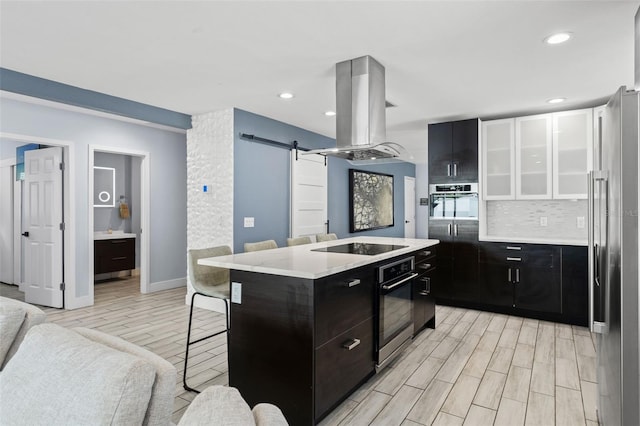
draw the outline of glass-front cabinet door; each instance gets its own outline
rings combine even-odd
[[[482,123],[482,146],[483,178],[483,194],[485,200],[507,200],[515,198],[515,192],[514,177],[515,173],[514,134],[514,119],[497,120],[487,121]]]
[[[587,199],[587,174],[592,163],[593,129],[592,121],[593,109],[578,110],[562,112],[553,114],[553,124],[554,128],[553,139],[554,174],[553,197],[557,199]]]
[[[536,115],[516,118],[515,124],[516,156],[516,199],[550,199],[552,195],[552,116],[548,114]]]

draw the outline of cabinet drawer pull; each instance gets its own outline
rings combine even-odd
[[[522,259],[519,257],[507,257],[506,260],[509,261],[516,261],[520,262]]]
[[[347,284],[347,287],[353,287],[358,285],[361,284],[361,280],[359,279],[352,279],[354,280],[350,280]]]
[[[431,268],[432,266],[432,264],[428,263],[421,263],[423,264],[419,264],[416,266],[420,269],[426,270]]]
[[[422,291],[421,292],[420,290],[419,295],[424,296],[428,296],[430,293],[428,291],[424,290]]]
[[[421,254],[421,255],[426,256],[430,256],[432,253],[432,251],[424,250],[426,251],[422,251]]]
[[[509,250],[522,250],[522,247],[516,246],[507,246],[506,249]]]
[[[516,283],[519,283],[520,281],[520,270],[518,267],[516,270]]]
[[[351,350],[358,346],[361,342],[360,339],[358,339],[354,338],[342,344],[342,347],[350,351]]]
[[[510,267],[508,270],[508,282],[511,283],[512,281],[512,271]]]
[[[123,260],[128,258],[126,256],[122,256],[120,257],[113,257],[112,260]]]

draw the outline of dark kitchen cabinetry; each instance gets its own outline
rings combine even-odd
[[[366,379],[375,373],[374,346],[374,328],[375,268],[374,264],[315,280],[231,270],[231,281],[242,283],[242,304],[231,304],[231,331],[229,343],[229,383],[240,390],[245,400],[252,406],[261,402],[274,402],[284,413],[290,425],[313,425]]]
[[[483,243],[480,248],[479,257],[480,272],[482,279],[479,287],[478,300],[484,303],[538,312],[557,313],[562,313],[561,252],[560,246],[543,245],[490,243]]]
[[[435,299],[432,294],[432,286],[435,281],[436,261],[436,248],[432,247],[421,251],[416,254],[416,271],[419,275],[414,279],[412,287],[413,311],[414,335],[427,325],[430,328],[435,328]]]
[[[478,119],[465,120],[428,125],[428,152],[429,180],[430,184],[457,182],[478,182]]]
[[[459,301],[476,301],[478,274],[478,238],[479,224],[477,220],[460,220],[432,219],[429,223],[429,238],[440,240],[436,264],[437,268],[434,272],[435,282],[432,286],[432,291],[437,303],[447,303]]]
[[[578,325],[584,326],[588,326],[588,248],[581,246],[562,246],[562,285],[563,289],[562,310],[563,316],[567,322]]]
[[[135,269],[135,238],[120,238],[116,239],[94,240],[94,274],[98,274]]]

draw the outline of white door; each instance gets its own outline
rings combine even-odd
[[[325,165],[325,157],[317,154],[307,155],[299,154],[296,160],[296,150],[291,150],[291,227],[290,232],[292,238],[302,236],[313,236],[327,232],[327,165]]]
[[[11,284],[15,284],[14,274],[14,268],[13,225],[13,191],[15,178],[13,165],[0,166],[0,282]]]
[[[415,182],[415,178],[411,177],[405,176],[404,181],[404,206],[405,212],[404,225],[404,234],[405,238],[415,238],[415,232],[416,228],[415,219],[416,209],[415,205],[416,201]]]
[[[25,184],[23,241],[25,246],[24,255],[25,302],[54,307],[63,307],[63,293],[61,287],[63,280],[62,268],[63,264],[62,237],[62,171],[60,165],[62,161],[62,147],[55,147],[25,152]]]

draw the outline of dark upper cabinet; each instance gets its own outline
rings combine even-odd
[[[478,182],[478,119],[458,121],[434,124],[429,125],[428,131],[429,171],[429,184],[446,183],[454,181],[465,182]]]

